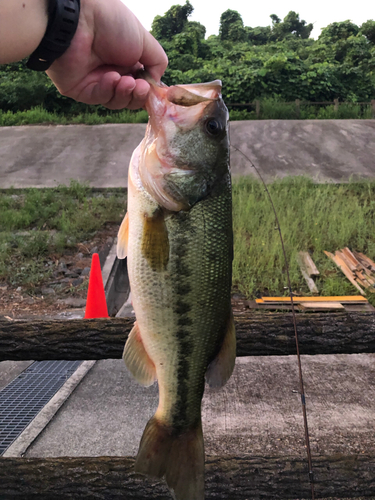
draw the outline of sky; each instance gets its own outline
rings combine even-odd
[[[311,36],[316,39],[319,35],[322,28],[333,22],[344,21],[348,19],[358,25],[370,19],[375,19],[375,13],[370,0],[341,0],[341,2],[329,0],[291,0],[287,1],[271,0],[252,2],[244,0],[189,0],[195,10],[188,20],[201,22],[206,28],[206,37],[212,34],[218,34],[220,15],[228,9],[237,10],[241,15],[245,26],[253,27],[271,25],[270,15],[275,14],[282,20],[291,9],[300,14],[300,19],[304,19],[308,23],[314,23],[314,29]],[[138,18],[149,31],[153,20],[156,15],[162,15],[173,5],[178,4],[183,5],[186,0],[122,0]]]

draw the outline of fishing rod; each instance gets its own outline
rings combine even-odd
[[[307,417],[306,402],[301,361],[295,311],[289,269],[281,228],[275,207],[271,195],[263,178],[259,170],[248,156],[235,146],[231,144],[231,147],[240,153],[252,166],[259,177],[263,185],[271,204],[275,216],[276,228],[278,230],[281,242],[283,255],[285,262],[288,286],[291,303],[294,330],[296,346],[296,351],[298,364],[300,392],[303,416],[305,439],[305,443],[307,454],[308,467],[309,471],[308,473],[311,490],[311,496],[312,500],[315,500],[314,478],[309,434]]]

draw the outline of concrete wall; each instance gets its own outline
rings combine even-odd
[[[70,179],[89,182],[93,187],[125,187],[127,182],[127,168],[133,151],[144,136],[145,124],[108,124],[93,126],[78,125],[64,126],[29,126],[0,128],[0,188],[53,186],[62,183],[69,183]],[[308,175],[320,181],[331,180],[337,182],[353,177],[375,178],[375,120],[265,120],[234,122],[230,124],[231,143],[247,154],[261,171],[267,180],[288,175]],[[251,175],[255,170],[236,150],[232,149],[231,164],[233,175]]]

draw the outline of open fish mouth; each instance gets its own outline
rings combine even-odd
[[[154,134],[158,134],[161,127],[161,119],[170,120],[180,126],[184,127],[187,123],[196,121],[197,117],[202,114],[204,109],[208,104],[221,99],[222,82],[218,79],[211,82],[195,84],[186,84],[176,85],[169,87],[161,82],[157,83],[146,71],[142,70],[138,75],[149,83],[151,88],[145,107],[149,115],[149,122]],[[192,109],[182,115],[178,108],[180,106]]]

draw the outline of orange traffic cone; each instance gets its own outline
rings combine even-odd
[[[99,258],[99,254],[94,253],[92,257],[92,261],[89,280],[89,284],[87,298],[85,314],[84,319],[96,318],[109,318],[108,312],[104,289]]]

